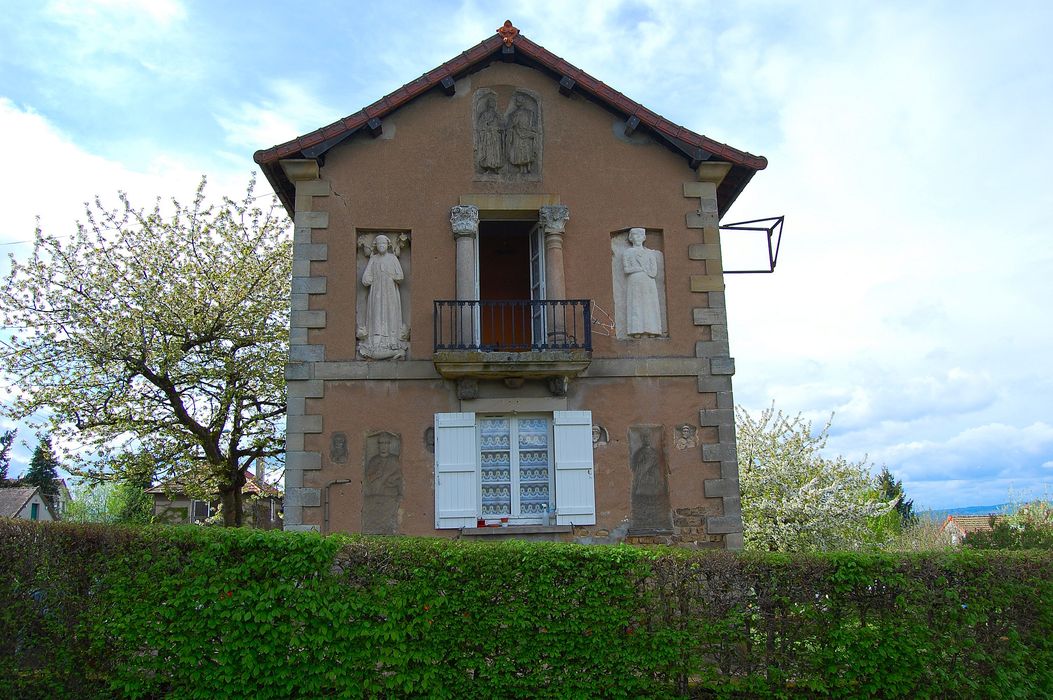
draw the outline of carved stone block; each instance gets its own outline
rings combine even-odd
[[[613,294],[615,302],[615,329],[617,339],[629,339],[665,336],[668,331],[666,312],[664,257],[660,249],[662,240],[661,232],[637,228],[612,233],[611,239]]]
[[[541,179],[543,144],[542,102],[539,95],[529,90],[507,86],[477,89],[473,97],[473,127],[474,133],[473,168],[476,181],[536,181]]]
[[[401,440],[399,434],[381,431],[367,435],[363,483],[362,531],[367,534],[394,534],[398,533],[399,510],[403,493],[403,477],[401,461]]]
[[[630,522],[632,530],[671,531],[671,515],[668,488],[667,466],[663,448],[663,426],[631,426],[629,430],[629,441],[630,467],[632,474]]]

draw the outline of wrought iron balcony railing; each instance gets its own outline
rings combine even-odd
[[[434,351],[505,351],[520,352],[554,350],[591,350],[591,309],[590,300],[435,300],[434,305]]]

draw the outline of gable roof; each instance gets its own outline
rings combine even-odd
[[[991,523],[993,517],[995,523],[1005,520],[1005,515],[948,515],[941,530],[945,530],[952,524],[964,534],[975,532],[992,530]]]
[[[244,470],[246,481],[242,488],[242,493],[260,495],[266,497],[281,497],[281,490],[276,486],[256,477],[250,470]],[[185,493],[183,484],[173,481],[154,486],[144,491],[150,494],[166,494],[181,495]]]
[[[448,96],[453,94],[455,80],[487,67],[496,60],[510,61],[539,70],[559,81],[561,94],[577,93],[626,119],[628,129],[648,131],[661,142],[685,157],[691,169],[708,160],[729,162],[733,166],[718,188],[718,204],[721,215],[729,208],[755,173],[768,165],[766,159],[721,143],[669,121],[528,39],[506,22],[498,33],[366,107],[329,125],[270,148],[257,151],[254,157],[290,215],[294,213],[294,186],[279,165],[280,160],[290,158],[313,158],[322,160],[327,151],[361,131],[379,135],[383,118],[414,99],[433,89],[442,89]]]
[[[18,514],[39,490],[39,487],[5,487],[0,489],[0,517],[17,517]],[[47,498],[41,498],[49,513],[55,518],[55,514]]]

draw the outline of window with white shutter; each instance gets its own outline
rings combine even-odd
[[[448,413],[435,415],[435,463],[436,529],[472,527],[480,520],[506,519],[510,525],[544,524],[579,525],[595,524],[595,503],[590,411],[564,411],[551,414],[484,415],[470,413]]]

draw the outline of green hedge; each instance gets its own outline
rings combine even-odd
[[[1033,552],[955,552],[920,555],[858,554],[753,556],[516,542],[484,544],[432,540],[330,537],[293,533],[193,528],[122,528],[0,521],[0,697],[434,697],[467,698],[536,697],[1053,697],[1053,554]]]

